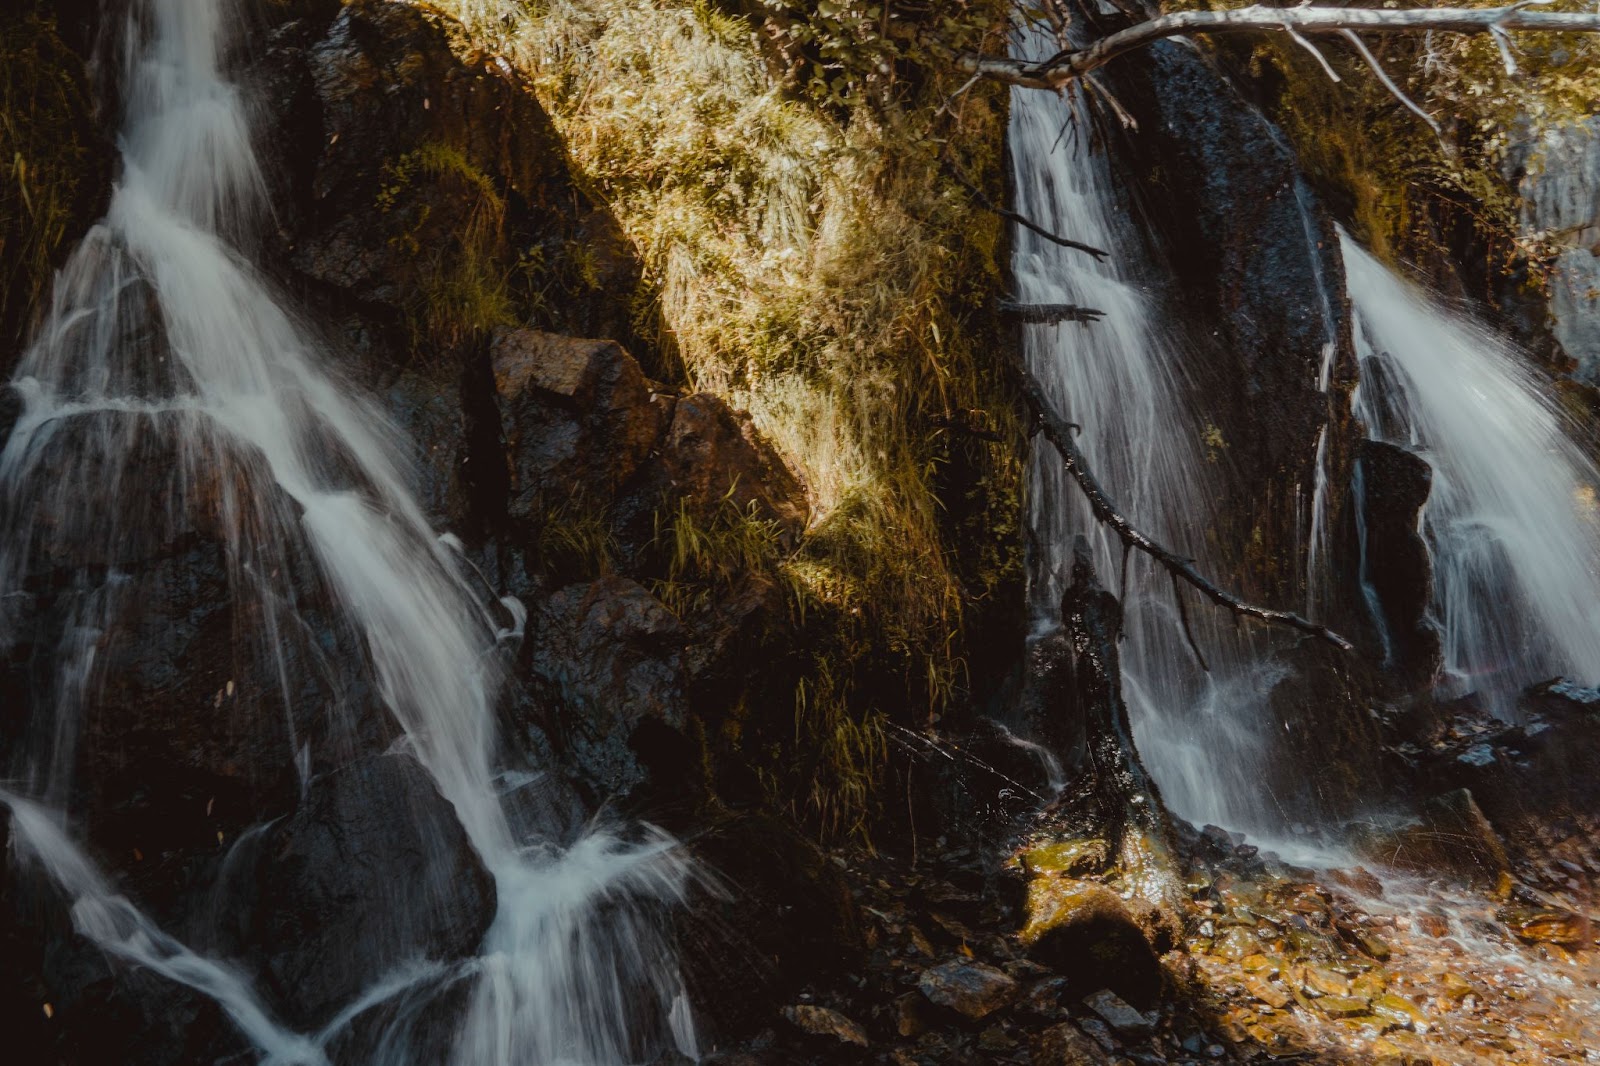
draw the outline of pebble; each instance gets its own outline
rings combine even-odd
[[[1149,1035],[1155,1029],[1151,1019],[1134,1008],[1108,989],[1103,989],[1084,998],[1084,1004],[1120,1035],[1127,1037],[1141,1037]]]

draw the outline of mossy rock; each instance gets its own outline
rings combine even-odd
[[[1026,922],[1018,937],[1034,959],[1063,973],[1075,994],[1086,994],[1106,987],[1138,1006],[1147,1006],[1159,996],[1162,983],[1160,963],[1136,908],[1104,884],[1055,875],[1038,875],[1029,880],[1025,910]]]

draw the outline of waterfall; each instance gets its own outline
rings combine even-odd
[[[1595,507],[1600,471],[1567,434],[1563,416],[1521,354],[1487,329],[1442,305],[1340,234],[1363,369],[1354,409],[1373,437],[1409,449],[1433,466],[1433,488],[1421,519],[1435,568],[1433,612],[1444,636],[1443,696],[1477,691],[1502,713],[1509,713],[1516,693],[1529,682],[1561,674],[1587,683],[1600,678],[1600,518]]]
[[[1105,312],[1098,323],[1024,326],[1024,359],[1059,411],[1083,428],[1078,442],[1095,472],[1134,523],[1158,540],[1208,566],[1207,532],[1213,524],[1218,472],[1205,458],[1180,336],[1150,280],[1161,274],[1119,206],[1109,164],[1092,145],[1087,108],[1075,91],[1062,96],[1022,88],[1013,91],[1009,141],[1018,213],[1046,229],[1113,252],[1104,263],[1017,226],[1013,270],[1023,304],[1078,304]],[[1124,582],[1123,688],[1140,750],[1171,808],[1188,819],[1255,828],[1275,823],[1263,783],[1269,750],[1264,696],[1281,675],[1272,660],[1250,654],[1246,637],[1220,624],[1210,607],[1190,598],[1189,617],[1212,671],[1202,671],[1183,633],[1168,574],[1136,554],[1125,560],[1119,542],[1098,525],[1053,451],[1039,446],[1029,460],[1030,598],[1037,626],[1056,626],[1075,535],[1089,537],[1102,578],[1110,588]],[[1040,30],[1025,30],[1018,53],[1042,57],[1055,51],[1054,41]]]
[[[270,212],[244,97],[222,69],[242,14],[231,0],[139,0],[131,5],[123,39],[122,169],[105,218],[88,234],[58,279],[51,312],[12,382],[24,408],[0,458],[0,582],[14,591],[37,566],[69,567],[82,594],[62,646],[52,734],[29,768],[25,791],[45,804],[63,806],[93,670],[95,639],[125,608],[119,564],[129,543],[152,541],[151,522],[175,529],[188,512],[206,512],[226,539],[233,597],[259,611],[268,634],[290,632],[298,623],[290,575],[295,560],[308,557],[360,644],[370,682],[456,814],[496,882],[499,910],[478,958],[467,968],[476,988],[453,1054],[457,1063],[616,1064],[671,1046],[692,1057],[695,1043],[676,966],[650,907],[683,900],[693,874],[677,845],[656,833],[622,837],[595,828],[571,846],[514,832],[499,801],[495,711],[507,652],[521,637],[521,605],[482,599],[449,540],[434,535],[412,493],[406,446],[380,415],[326,369],[327,354],[249,261],[257,222]],[[114,892],[50,815],[27,800],[10,799],[13,834],[71,898],[78,930],[112,952],[216,998],[269,1062],[318,1062],[328,1033],[311,1040],[281,1030],[241,976],[182,947]],[[15,641],[19,619],[9,599],[0,614],[0,639]],[[163,457],[160,479],[150,479],[151,454]]]

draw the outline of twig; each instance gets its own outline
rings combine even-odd
[[[1039,429],[1060,455],[1068,472],[1079,485],[1097,521],[1109,527],[1126,548],[1138,549],[1168,570],[1175,580],[1182,580],[1198,590],[1213,603],[1235,614],[1289,627],[1324,640],[1343,650],[1354,650],[1351,642],[1327,627],[1310,621],[1294,613],[1264,608],[1249,604],[1222,589],[1198,572],[1192,562],[1156,542],[1137,528],[1120,512],[1107,492],[1089,468],[1085,457],[1073,439],[1072,425],[1052,408],[1040,383],[1019,361],[1014,366],[1020,377],[1023,393],[1034,414]]]
[[[1090,323],[1098,321],[1105,315],[1101,310],[1070,304],[1022,304],[1009,301],[1000,301],[997,308],[1000,314],[1027,324],[1058,324],[1064,322]]]
[[[980,208],[1019,225],[1060,246],[1084,252],[1103,262],[1109,253],[1096,247],[1055,234],[1018,213],[992,203],[975,184],[966,179],[954,166],[946,163],[945,168],[948,174],[968,191]]]
[[[1453,8],[1381,9],[1317,7],[1275,8],[1258,5],[1234,10],[1177,12],[1138,23],[1101,38],[1086,47],[1060,51],[1042,62],[969,53],[955,57],[958,69],[1022,87],[1056,89],[1126,53],[1165,38],[1201,33],[1288,31],[1304,34],[1341,34],[1346,30],[1364,33],[1390,33],[1438,31],[1473,34],[1513,31],[1554,32],[1600,32],[1600,13],[1527,11],[1521,3],[1507,7],[1484,9]]]
[[[1299,33],[1286,22],[1283,27],[1285,31],[1291,39],[1315,57],[1325,72],[1334,83],[1342,82],[1340,76],[1334,69],[1325,55],[1308,39]]]
[[[1350,29],[1339,31],[1354,47],[1383,86],[1401,103],[1425,122],[1439,140],[1447,155],[1452,153],[1451,146],[1445,143],[1442,130],[1437,121],[1421,107],[1409,98],[1389,76],[1375,56],[1357,34]]]

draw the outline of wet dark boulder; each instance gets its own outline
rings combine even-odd
[[[1433,596],[1432,561],[1429,549],[1419,531],[1419,515],[1431,492],[1432,470],[1425,460],[1398,447],[1369,439],[1356,446],[1356,470],[1364,548],[1360,577],[1375,599],[1372,605],[1385,667],[1395,669],[1407,685],[1420,689],[1431,683],[1441,665],[1441,638],[1437,627],[1427,615]]]
[[[324,1024],[369,986],[402,966],[422,960],[450,962],[473,954],[493,919],[496,903],[495,884],[453,810],[425,769],[409,755],[372,755],[312,781],[305,799],[294,813],[265,829],[250,862],[241,862],[219,888],[232,902],[222,935],[237,954],[258,962],[261,987],[290,1025],[304,1030]]]
[[[637,362],[614,341],[577,339],[528,330],[513,330],[497,335],[489,351],[511,476],[508,516],[515,523],[541,524],[556,509],[587,508],[602,512],[658,445],[672,419],[673,401],[645,378]]]
[[[676,617],[642,586],[625,578],[614,576],[568,586],[552,594],[534,609],[528,629],[526,673],[558,708],[551,740],[573,767],[602,795],[625,795],[646,782],[655,768],[670,779],[685,773],[692,761],[682,733],[688,714],[684,694],[685,631]]]

